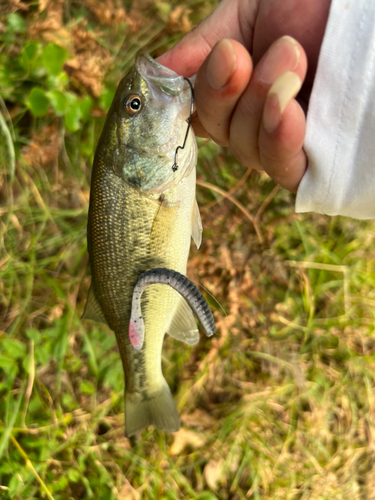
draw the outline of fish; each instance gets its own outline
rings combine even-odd
[[[190,345],[195,345],[199,340],[199,334],[192,310],[195,306],[189,305],[181,294],[184,286],[178,290],[166,285],[167,281],[155,281],[144,289],[140,304],[144,334],[142,338],[131,329],[132,298],[137,291],[136,286],[140,276],[155,269],[160,276],[173,272],[185,277],[191,237],[199,249],[202,237],[202,225],[196,198],[196,176],[197,146],[193,130],[188,124],[191,113],[192,91],[188,81],[157,62],[145,52],[139,52],[132,68],[119,83],[95,152],[92,173],[87,231],[88,252],[92,278],[83,318],[104,323],[115,333],[125,376],[125,435],[130,436],[151,425],[166,432],[176,432],[180,426],[179,415],[170,390],[161,370],[161,355],[165,333]],[[212,321],[208,334],[213,335]]]

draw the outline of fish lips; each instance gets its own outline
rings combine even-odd
[[[163,66],[156,61],[145,52],[142,51],[137,54],[135,64],[135,69],[147,83],[152,97],[156,100],[160,100],[162,105],[172,101],[176,103],[180,103],[187,110],[183,119],[189,119],[190,107],[185,106],[191,102],[192,96],[190,85],[184,78],[176,73],[172,70]]]

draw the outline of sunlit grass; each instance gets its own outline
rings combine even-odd
[[[91,163],[111,93],[139,47],[145,45],[157,55],[181,35],[181,26],[172,29],[168,22],[174,7],[161,2],[133,11],[133,20],[150,15],[155,20],[133,32],[128,25],[101,26],[88,7],[71,3],[65,26],[69,33],[76,19],[85,14],[89,24],[83,26],[112,56],[100,97],[92,96],[93,109],[78,131],[69,131],[51,107],[46,117],[32,118],[25,103],[32,84],[48,89],[52,79],[44,74],[20,81],[12,74],[6,75],[10,83],[3,99],[14,125],[14,133],[8,116],[1,105],[0,171],[0,498],[9,499],[176,499],[222,500],[263,499],[371,499],[375,488],[374,474],[375,280],[374,223],[293,213],[293,196],[276,188],[266,175],[246,171],[227,151],[201,139],[199,154],[197,195],[204,227],[202,248],[192,248],[188,276],[205,287],[221,305],[204,292],[214,311],[219,333],[191,349],[166,336],[163,353],[163,369],[181,414],[182,430],[171,436],[150,428],[131,441],[124,437],[123,391],[124,379],[114,334],[103,326],[80,321],[90,283],[86,245],[86,229]],[[193,24],[205,16],[212,6],[191,0],[187,5]],[[14,39],[2,38],[2,55],[23,50]],[[90,92],[72,79],[65,87],[81,98]],[[20,21],[18,36],[27,41],[29,36]],[[23,13],[24,18],[31,24],[30,12]],[[39,43],[47,44],[41,33]]]

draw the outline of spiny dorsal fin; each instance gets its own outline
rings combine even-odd
[[[94,293],[93,286],[91,285],[88,293],[88,297],[82,319],[95,321],[100,322],[107,324],[107,322],[105,318],[101,308],[96,298]]]
[[[181,297],[170,325],[168,329],[168,334],[174,338],[185,343],[189,345],[196,345],[199,341],[199,333],[195,319],[193,314],[189,306],[186,301]]]
[[[198,205],[196,199],[195,200],[193,206],[191,221],[191,225],[192,229],[191,228],[192,237],[196,245],[197,249],[200,247],[202,239],[202,233],[203,229],[200,214]]]

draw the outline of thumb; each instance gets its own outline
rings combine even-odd
[[[177,73],[186,77],[196,74],[201,65],[217,42],[224,38],[230,38],[238,41],[249,49],[251,45],[253,32],[258,5],[258,0],[252,0],[245,2],[238,0],[223,0],[215,10],[203,21],[171,49],[157,59],[159,63],[173,70]]]

